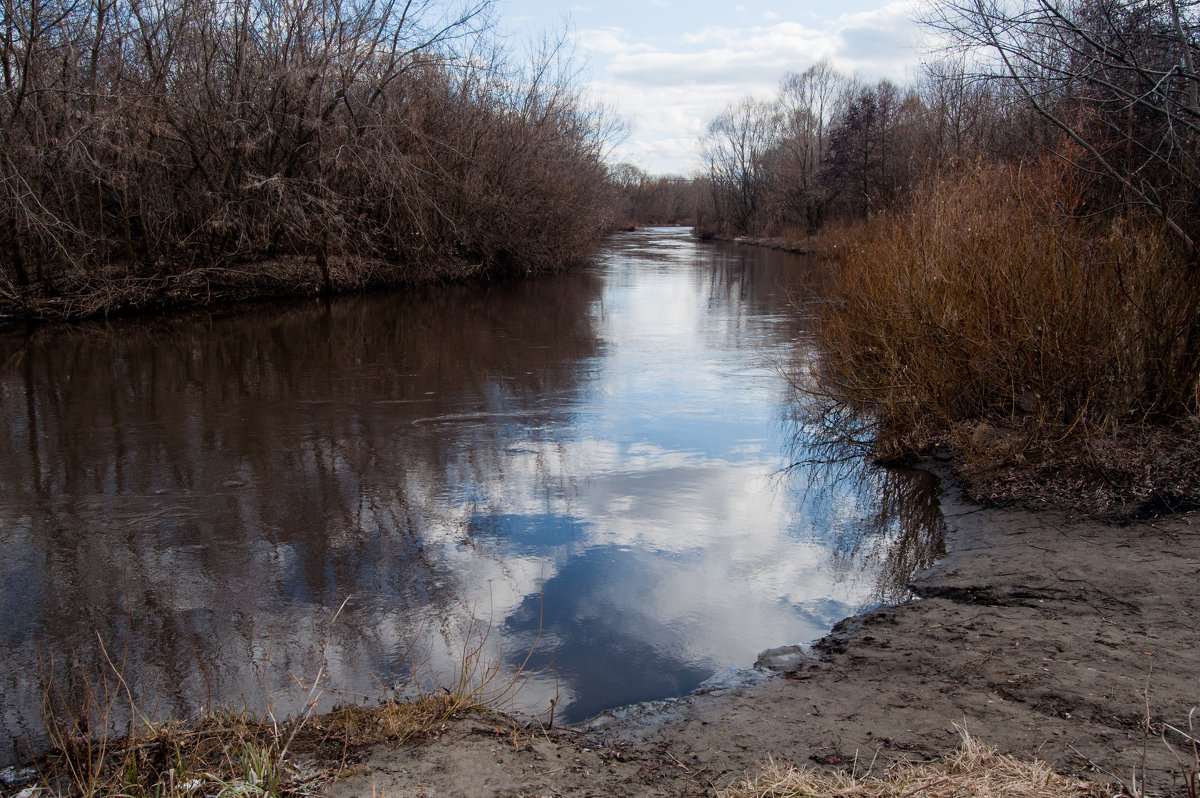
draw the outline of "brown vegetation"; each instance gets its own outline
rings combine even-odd
[[[554,46],[528,69],[513,69],[485,39],[487,2],[452,10],[447,4],[306,0],[210,0],[180,4],[155,0],[6,0],[7,33],[0,44],[3,91],[0,95],[0,302],[7,315],[68,317],[207,300],[214,294],[327,292],[469,274],[525,273],[562,267],[587,255],[606,225],[601,157],[606,123],[572,92]]]
[[[698,206],[706,189],[695,180],[674,176],[652,176],[632,164],[620,164],[610,170],[609,181],[614,197],[613,220],[619,229],[631,230],[646,225],[695,225]]]
[[[35,773],[21,779],[39,793],[60,796],[178,797],[215,795],[300,796],[320,794],[328,781],[351,770],[363,748],[383,742],[396,745],[433,736],[452,718],[473,714],[487,716],[509,728],[514,739],[542,726],[537,718],[521,723],[488,709],[510,700],[524,683],[523,666],[511,670],[489,655],[488,629],[470,631],[461,644],[458,663],[448,683],[425,689],[413,682],[406,700],[388,697],[370,704],[346,704],[320,715],[316,711],[326,686],[329,637],[322,641],[321,665],[310,681],[301,684],[306,694],[305,709],[299,716],[281,719],[269,707],[264,717],[256,717],[245,709],[208,710],[191,723],[155,720],[154,710],[143,707],[125,677],[128,651],[115,660],[100,640],[103,663],[94,673],[77,660],[57,669],[52,658],[42,663],[43,721],[52,747],[33,761]],[[329,623],[331,629],[348,602],[347,598]],[[4,781],[0,788],[27,786]]]
[[[1044,161],[1023,166],[978,166],[933,183],[917,193],[911,210],[828,231],[821,240],[839,266],[835,298],[820,327],[827,351],[813,388],[873,418],[876,456],[891,459],[946,446],[963,457],[967,472],[982,486],[1010,465],[1069,480],[1084,476],[1122,486],[1124,503],[1189,491],[1189,479],[1200,467],[1189,416],[1196,404],[1200,354],[1194,335],[1200,294],[1189,260],[1175,249],[1165,226],[1138,214],[1086,219],[1080,209],[1086,198],[1074,185],[1072,171],[1060,162]],[[1112,442],[1143,434],[1150,423],[1175,432],[1150,449],[1129,448],[1119,457]],[[1172,448],[1192,454],[1174,462],[1165,459]]]
[[[1200,185],[1195,145],[1200,132],[1200,78],[1194,66],[1200,56],[1200,20],[1196,2],[1138,3],[1127,0],[1076,0],[1007,4],[980,0],[946,0],[929,5],[925,21],[947,46],[927,65],[924,77],[911,87],[899,87],[886,80],[870,85],[840,73],[824,61],[784,77],[774,99],[745,98],[711,121],[703,146],[712,210],[702,224],[722,236],[774,236],[794,227],[814,232],[826,221],[855,219],[909,205],[913,191],[931,177],[979,159],[1012,163],[1035,160],[1051,152],[1066,158],[1090,184],[1092,204],[1084,212],[1101,213],[1136,205],[1160,220],[1188,251],[1195,253],[1197,232],[1193,207]]]
[[[279,721],[257,718],[243,711],[213,711],[191,724],[167,722],[143,725],[132,735],[116,737],[83,733],[70,719],[60,718],[61,743],[38,759],[36,783],[44,794],[62,796],[164,796],[168,798],[214,795],[300,796],[323,794],[325,785],[340,774],[353,771],[355,761],[365,747],[384,742],[396,745],[432,737],[450,719],[473,713],[487,714],[484,707],[462,696],[447,693],[406,701],[385,701],[373,706],[349,705],[312,719],[304,717]]]
[[[884,79],[872,86],[841,74],[823,61],[800,73],[785,74],[776,97],[769,100],[746,98],[711,121],[703,145],[706,196],[700,206],[698,225],[702,236],[803,239],[830,222],[853,220],[905,205],[920,182],[953,164],[992,153],[1020,157],[1036,152],[1038,137],[1028,133],[1046,126],[1012,103],[1011,90],[1001,86],[981,86],[968,78],[964,62],[949,60],[933,65],[923,82],[906,90]]]

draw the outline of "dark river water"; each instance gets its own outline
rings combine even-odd
[[[577,721],[620,704],[686,694],[715,675],[750,666],[763,648],[817,639],[842,617],[903,596],[911,571],[938,553],[940,522],[935,486],[927,475],[843,464],[782,470],[790,463],[827,456],[805,446],[783,370],[812,359],[806,331],[820,281],[814,267],[794,255],[694,242],[685,230],[659,229],[614,237],[595,267],[551,278],[245,309],[234,313],[37,330],[0,336],[0,541],[2,545],[0,708],[9,759],[43,743],[39,706],[47,682],[69,699],[119,669],[144,714],[182,717],[229,704],[282,715],[302,708],[307,684],[322,671],[324,705],[448,685],[464,659],[524,670],[511,708],[537,714],[557,698],[556,721]]]

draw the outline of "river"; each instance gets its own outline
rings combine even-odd
[[[927,475],[846,464],[785,470],[790,463],[825,456],[806,449],[785,373],[816,357],[808,332],[820,296],[820,268],[800,257],[756,248],[695,242],[684,229],[661,228],[613,237],[593,267],[529,281],[431,287],[399,293],[262,305],[221,312],[9,332],[0,337],[0,485],[2,714],[8,762],[44,744],[39,713],[45,685],[78,702],[85,681],[112,689],[119,671],[141,713],[181,717],[224,705],[280,715],[299,711],[318,672],[323,705],[440,688],[467,659],[521,674],[508,708],[572,721],[631,702],[682,695],[732,668],[748,668],[762,648],[815,640],[843,616],[902,597],[908,573],[937,554],[940,523],[935,486]],[[128,698],[110,716],[120,731]]]

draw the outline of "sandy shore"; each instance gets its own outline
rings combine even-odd
[[[1189,710],[1200,704],[1200,514],[1117,526],[1049,512],[982,508],[961,502],[951,487],[942,499],[949,530],[947,556],[913,583],[918,600],[845,620],[817,645],[816,657],[761,684],[706,694],[622,713],[588,729],[516,732],[505,716],[469,715],[447,724],[436,739],[416,745],[374,748],[363,760],[365,771],[330,785],[332,796],[619,796],[706,795],[746,775],[768,760],[880,769],[899,757],[933,757],[957,746],[956,723],[1004,753],[1042,759],[1061,771],[1105,782],[1143,770],[1151,793],[1177,793],[1180,762],[1161,738],[1164,723],[1186,731]],[[1168,729],[1165,738],[1185,757],[1182,737]],[[1142,732],[1148,699],[1153,731]]]

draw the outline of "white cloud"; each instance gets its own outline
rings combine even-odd
[[[826,18],[798,8],[785,20],[777,11],[766,9],[757,12],[766,24],[740,25],[726,17],[698,15],[695,26],[666,33],[648,28],[606,27],[580,30],[574,38],[581,52],[593,59],[595,79],[589,88],[609,101],[633,127],[629,140],[615,148],[616,157],[632,161],[653,172],[688,172],[697,165],[697,142],[708,122],[727,105],[749,95],[767,97],[773,95],[782,76],[789,71],[801,71],[824,57],[841,71],[871,81],[886,77],[900,84],[911,80],[923,34],[914,21],[916,0],[899,0],[877,8],[850,12]],[[739,4],[739,16],[756,10]]]
[[[647,43],[634,41],[628,30],[618,27],[596,28],[576,32],[572,37],[574,44],[583,51],[593,57],[597,56],[614,55],[635,52],[653,52],[655,48]]]
[[[837,34],[840,45],[833,59],[839,65],[844,64],[868,78],[886,77],[898,82],[905,81],[912,77],[909,73],[917,61],[916,56],[928,34],[915,22],[916,6],[907,0],[902,0],[875,10],[846,15],[838,20]]]

